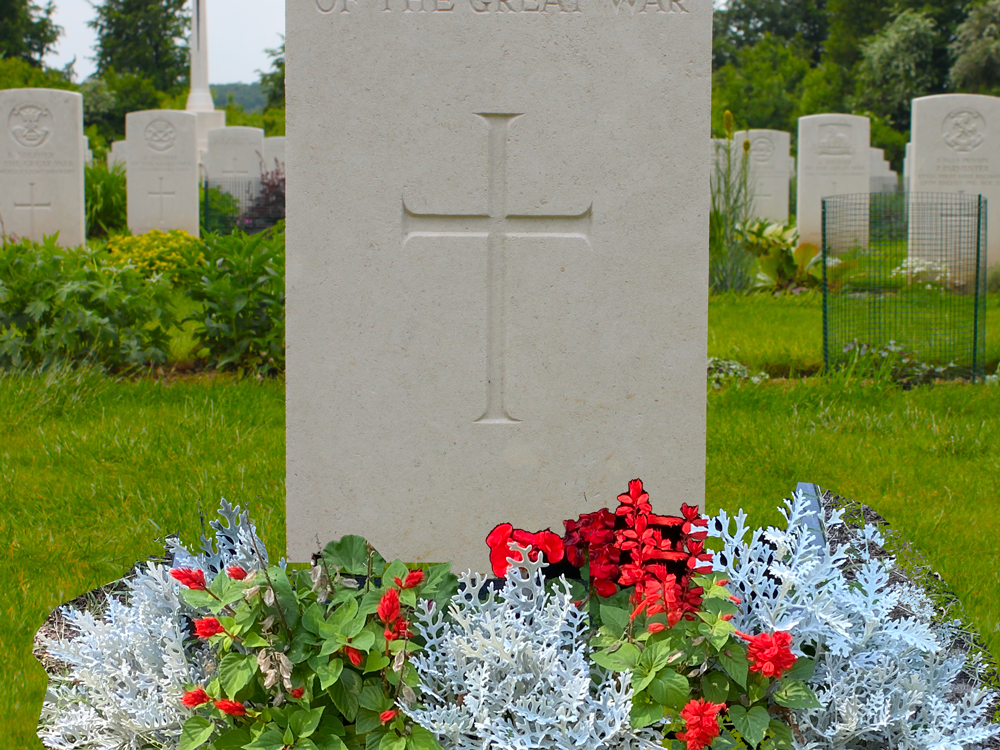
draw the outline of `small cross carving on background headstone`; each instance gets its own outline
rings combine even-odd
[[[149,191],[149,197],[159,198],[159,220],[162,225],[164,219],[164,198],[172,198],[176,195],[174,191],[164,191],[163,186],[163,178],[159,176],[159,192]]]
[[[533,215],[513,215],[507,213],[506,149],[508,128],[511,122],[522,114],[475,113],[488,124],[488,209],[486,214],[447,214],[417,213],[409,210],[403,199],[403,245],[415,237],[474,237],[487,239],[487,408],[476,423],[497,424],[513,424],[521,421],[510,416],[504,404],[505,346],[506,333],[504,311],[505,281],[505,238],[534,237],[575,238],[590,244],[589,234],[592,214],[592,204],[579,214]]]

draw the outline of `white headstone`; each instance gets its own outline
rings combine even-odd
[[[269,172],[278,169],[284,171],[286,162],[285,151],[285,137],[283,136],[264,138],[264,170]]]
[[[258,128],[248,127],[227,127],[210,130],[208,134],[208,148],[204,164],[209,180],[245,179],[260,179],[264,148],[264,131]]]
[[[149,110],[130,113],[126,116],[127,173],[127,202],[128,226],[133,234],[142,234],[155,228],[164,231],[184,230],[196,237],[199,233],[199,191],[196,140],[196,115],[176,110]]]
[[[362,533],[388,558],[455,561],[458,568],[488,569],[485,535],[500,521],[525,529],[562,528],[562,520],[614,503],[630,478],[643,478],[661,512],[675,512],[679,502],[704,504],[709,134],[712,5],[700,0],[384,0],[323,0],[287,6],[288,204],[287,530],[291,560],[307,560],[317,541]],[[357,65],[372,56],[401,64]]]
[[[775,222],[787,222],[789,215],[789,189],[791,158],[790,153],[790,134],[782,131],[765,129],[752,129],[748,131],[738,131],[733,136],[734,158],[742,154],[743,144],[749,137],[750,147],[748,162],[750,170],[750,181],[753,198],[752,217],[757,218],[765,218]]]
[[[905,150],[903,166],[903,189],[905,193],[909,193],[911,189],[913,164],[912,157],[913,159],[912,150],[913,145],[912,142],[908,142],[905,147]]]
[[[126,157],[127,147],[126,141],[122,140],[118,141],[113,141],[107,155],[107,164],[110,169],[114,164],[119,163],[125,166],[127,161]]]
[[[912,160],[913,172],[910,187],[913,192],[958,193],[981,194],[987,199],[987,262],[991,265],[1000,261],[1000,97],[958,94],[930,96],[914,99],[912,103],[911,135],[913,146]]]
[[[819,248],[822,244],[822,199],[828,196],[870,192],[870,122],[867,117],[836,114],[820,114],[800,118],[798,128],[797,220],[801,241],[814,244]],[[867,236],[867,226],[862,229]]]
[[[0,215],[5,233],[40,241],[44,236],[59,233],[59,243],[66,247],[80,246],[85,240],[83,100],[79,93],[52,89],[31,88],[0,90],[0,127],[4,128],[0,152]]]
[[[85,136],[82,136],[82,141],[81,145],[84,155],[85,166],[91,166],[93,161],[93,154],[89,146],[89,137]]]
[[[889,192],[896,192],[898,185],[898,174],[892,170],[890,162],[885,159],[883,149],[875,148],[870,148],[870,192],[874,193]]]

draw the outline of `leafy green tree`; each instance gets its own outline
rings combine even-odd
[[[36,67],[19,58],[0,58],[0,89],[19,88],[30,88],[34,87],[76,90],[77,86],[72,83],[65,71]]]
[[[103,4],[96,7],[97,17],[88,24],[97,32],[97,75],[104,78],[111,69],[121,76],[136,76],[150,80],[156,91],[171,92],[187,85],[189,59],[186,41],[190,20],[184,9],[186,0],[104,0]]]
[[[830,30],[824,46],[824,58],[850,70],[860,58],[860,44],[863,39],[877,33],[892,20],[893,0],[827,0],[826,11]]]
[[[265,73],[261,73],[260,80],[261,86],[267,98],[265,109],[285,109],[285,43],[283,38],[280,48],[265,50],[272,60],[272,69]]]
[[[810,63],[800,49],[766,33],[758,43],[742,48],[737,52],[735,64],[728,64],[716,71],[713,77],[713,131],[721,136],[724,131],[723,112],[731,110],[741,124],[751,128],[768,128],[795,131],[802,83],[810,70]]]
[[[879,116],[898,129],[905,130],[909,127],[911,99],[930,93],[937,81],[931,62],[937,35],[936,24],[926,13],[904,9],[883,31],[861,42],[861,59],[857,66],[856,81],[856,95],[853,100],[854,109],[864,109]]]
[[[140,75],[130,74],[119,75],[114,69],[109,69],[102,78],[92,77],[79,86],[84,98],[84,123],[90,135],[92,127],[106,143],[123,138],[125,131],[125,117],[129,112],[160,108],[166,104],[167,96],[162,92],[157,91],[152,81]]]
[[[958,28],[950,49],[954,57],[954,63],[950,71],[950,84],[956,90],[969,93],[990,94],[1000,93],[1000,0],[990,0],[982,5],[971,9],[967,18]]]
[[[843,67],[831,61],[825,61],[810,70],[803,79],[801,87],[801,94],[797,116],[805,116],[815,114],[845,112],[849,109],[847,99],[852,90],[850,73]]]
[[[52,16],[55,8],[51,0],[44,6],[37,5],[28,0],[0,0],[0,58],[15,59],[22,60],[37,68],[42,67],[42,57],[53,47],[62,29],[53,23]]]
[[[714,16],[714,65],[715,69],[734,62],[735,52],[743,47],[755,45],[767,35],[789,42],[794,41],[806,51],[806,55],[815,62],[819,61],[823,43],[827,34],[827,17],[824,11],[825,0],[731,0],[725,8],[717,10]]]

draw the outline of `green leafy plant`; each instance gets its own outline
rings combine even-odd
[[[284,285],[285,255],[283,222],[266,232],[254,236],[238,232],[230,236],[208,235],[203,239],[205,258],[185,272],[190,296],[203,307],[186,318],[195,322],[194,333],[201,347],[207,349],[207,363],[220,369],[231,369],[263,375],[284,371],[285,292]]]
[[[184,724],[178,750],[246,748],[250,750],[441,750],[432,734],[407,718],[398,705],[415,701],[419,679],[409,657],[422,647],[409,628],[418,599],[446,603],[458,588],[448,563],[414,571],[398,560],[389,564],[362,538],[350,535],[327,545],[308,569],[292,571],[277,565],[250,571],[233,565],[206,585],[203,570],[175,569],[172,574],[186,586],[182,599],[205,616],[194,620],[196,636],[206,643],[217,668],[206,685],[190,685],[181,702],[196,711]]]
[[[105,250],[117,264],[128,263],[136,267],[139,271],[148,276],[164,274],[174,283],[179,281],[185,270],[203,263],[205,258],[202,243],[183,230],[172,230],[167,232],[152,230],[144,234],[136,236],[122,235],[110,238],[105,246]]]
[[[711,182],[711,196],[709,260],[711,290],[716,292],[748,290],[751,283],[752,258],[744,248],[740,231],[750,219],[752,203],[752,190],[749,165],[749,140],[744,141],[742,153],[734,154],[733,139],[735,128],[735,122],[731,112],[726,110],[724,118],[725,140],[714,144],[714,167]]]
[[[175,321],[170,301],[170,284],[163,276],[146,277],[130,264],[115,265],[93,248],[64,249],[56,244],[56,235],[39,244],[28,240],[0,242],[0,367],[38,366],[47,367],[59,362],[90,362],[112,368],[165,362],[169,332]]]
[[[754,287],[778,292],[787,291],[797,292],[818,287],[822,282],[822,257],[818,248],[810,243],[798,243],[798,232],[796,228],[779,223],[772,223],[764,219],[759,219],[738,230],[747,249],[757,260],[758,267]]]
[[[107,236],[127,230],[126,178],[124,166],[118,162],[109,168],[104,161],[96,161],[85,168],[85,199],[87,235],[92,238]]]

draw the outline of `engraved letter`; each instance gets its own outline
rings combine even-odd
[[[474,11],[478,13],[485,13],[489,11],[488,4],[489,6],[489,0],[470,0],[470,3]]]
[[[539,11],[543,12],[547,12],[549,6],[554,6],[557,8],[557,12],[561,12],[562,8],[559,0],[540,0],[540,6]]]
[[[685,13],[690,13],[683,5],[683,0],[669,0],[669,12],[672,13],[678,12]],[[680,11],[675,10],[674,7],[675,5]]]
[[[436,0],[436,6],[433,10],[440,12],[446,12],[454,10],[454,4],[455,0]]]
[[[638,0],[641,4],[640,13],[644,13],[648,12],[648,7],[651,5],[655,5],[657,9],[653,12],[668,12],[663,6],[664,0]]]
[[[626,2],[631,6],[633,14],[635,10],[635,4],[636,0],[612,0],[615,8],[615,14],[617,15],[618,11],[624,6]]]
[[[529,7],[528,0],[523,0],[522,7],[523,12],[530,12],[539,11],[538,0],[531,0],[534,4]]]
[[[518,10],[510,5],[510,0],[498,0],[498,12],[518,12]],[[506,8],[506,10],[503,9]]]

